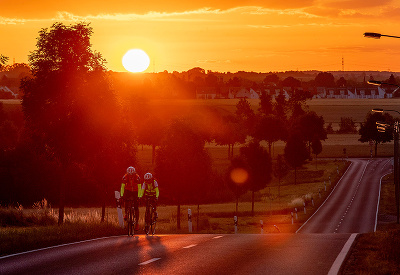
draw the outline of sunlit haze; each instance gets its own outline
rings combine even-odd
[[[82,1],[74,0],[61,2],[40,0],[21,3],[10,0],[2,0],[0,12],[0,33],[1,41],[0,54],[10,57],[9,62],[27,63],[29,53],[35,49],[36,39],[41,28],[48,28],[55,22],[70,24],[81,22],[90,22],[94,32],[92,36],[92,49],[101,53],[106,60],[108,69],[115,71],[125,71],[121,59],[128,50],[135,48],[142,49],[149,55],[151,62],[147,72],[174,71],[186,71],[196,66],[207,70],[224,72],[249,71],[261,72],[295,70],[383,70],[400,71],[400,39],[387,38],[383,37],[379,40],[364,38],[363,32],[376,32],[392,35],[400,35],[399,21],[400,11],[400,0],[356,0],[352,1],[332,0],[275,1],[271,0],[261,1],[252,0],[248,1],[162,1],[158,0],[142,1],[112,1],[94,0]]]

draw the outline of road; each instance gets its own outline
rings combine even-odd
[[[364,159],[353,159],[351,165],[335,188],[325,202],[313,216],[299,229],[297,233],[361,233],[374,232],[376,229],[376,223],[380,192],[380,183],[382,176],[391,172],[391,164],[390,159],[375,159],[371,161]]]
[[[379,195],[380,178],[390,170],[387,159],[371,160],[355,160],[324,204],[296,234],[241,234],[219,235],[205,234],[145,236],[141,235],[132,237],[123,236],[97,239],[13,255],[0,258],[0,274],[200,274],[336,274],[356,234],[351,233],[371,232],[375,230],[377,206]]]

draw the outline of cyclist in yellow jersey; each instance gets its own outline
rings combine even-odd
[[[128,200],[131,200],[133,204],[137,220],[139,220],[139,202],[138,198],[140,197],[141,191],[141,180],[134,167],[131,166],[127,168],[127,173],[122,177],[121,191],[120,193],[125,202],[125,221],[126,219],[129,205]],[[136,230],[140,229],[138,223],[136,223],[135,227],[135,231]]]
[[[141,187],[141,191],[139,195],[140,198],[145,197],[146,205],[146,212],[147,214],[150,206],[150,203],[153,202],[153,205],[156,212],[157,203],[159,195],[159,191],[158,184],[156,180],[151,173],[146,173],[144,176],[144,181]]]

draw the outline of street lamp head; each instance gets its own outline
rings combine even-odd
[[[382,35],[380,33],[366,32],[364,33],[364,37],[378,39],[380,39]]]
[[[383,84],[381,81],[371,80],[367,81],[368,84],[376,85],[379,86]]]
[[[383,109],[379,108],[375,108],[371,110],[373,111],[372,112],[382,113],[385,111]]]

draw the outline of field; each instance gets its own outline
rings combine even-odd
[[[233,215],[238,215],[238,233],[261,233],[260,220],[264,222],[263,233],[295,232],[323,200],[346,167],[346,157],[370,157],[372,148],[367,144],[358,142],[359,135],[331,134],[323,144],[323,150],[316,163],[315,158],[299,171],[299,184],[293,185],[293,172],[289,173],[280,183],[274,178],[269,187],[256,194],[255,215],[251,216],[250,192],[240,198],[238,213],[235,213],[236,203],[205,205],[184,205],[181,209],[181,229],[177,230],[177,207],[164,205],[158,208],[159,215],[158,234],[169,233],[188,233],[187,210],[191,208],[193,215],[193,228],[195,233],[234,233]],[[29,226],[4,226],[0,228],[0,250],[2,255],[45,246],[103,236],[123,234],[125,232],[117,226],[116,209],[109,205],[106,210],[106,223],[99,224],[100,208],[88,208],[66,209],[66,224],[61,227],[55,225]],[[379,233],[363,234],[358,240],[343,274],[381,274],[396,271],[391,254],[399,254],[397,250],[390,245],[395,239],[398,243],[398,237],[394,238],[392,231],[393,223],[389,222],[380,224]],[[350,117],[357,122],[362,122],[369,111],[373,108],[396,109],[400,104],[400,99],[361,100],[314,99],[308,102],[310,110],[324,117],[326,123],[331,123],[337,130],[341,117]],[[176,100],[167,102],[161,100],[151,103],[155,110],[163,106],[163,112],[169,116],[186,115],[198,112],[208,111],[210,107],[223,113],[234,112],[237,100]],[[229,164],[227,147],[207,143],[206,148],[212,158],[214,170],[223,173]],[[380,213],[393,217],[393,184],[383,184]],[[150,171],[154,169],[151,159],[151,148],[147,146],[138,147],[137,157],[141,169]],[[4,209],[0,213],[0,219],[4,212],[13,212],[12,216],[17,220],[26,215],[43,215],[43,209]],[[21,119],[19,101],[3,101],[5,110]],[[378,145],[378,156],[393,156],[393,143]],[[273,149],[273,157],[283,153],[284,142],[277,142]],[[47,209],[44,213],[56,224],[57,209]],[[254,110],[258,109],[258,100],[249,100]],[[239,147],[235,146],[234,154],[238,154]],[[342,154],[345,147],[347,155]],[[304,202],[307,206],[304,214]],[[141,224],[143,224],[143,216],[141,216]],[[380,259],[377,255],[384,256]],[[141,208],[141,214],[145,209]]]

